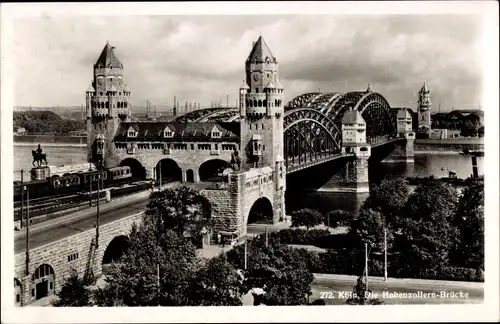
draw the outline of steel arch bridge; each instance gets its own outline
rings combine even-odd
[[[342,157],[342,144],[341,121],[345,112],[356,109],[361,112],[367,127],[367,143],[381,145],[385,141],[396,137],[396,110],[392,109],[386,99],[379,92],[365,91],[343,93],[337,92],[313,92],[300,95],[292,99],[285,105],[284,124],[284,139],[285,159],[288,172],[292,172],[331,160]],[[176,118],[174,122],[201,122],[218,121],[231,122],[239,120],[239,108],[209,108],[191,112]]]

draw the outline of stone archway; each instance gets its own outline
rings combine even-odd
[[[31,298],[34,298],[36,300],[43,298],[54,293],[55,289],[55,275],[52,266],[46,264],[42,264],[37,268],[32,276],[31,294]]]
[[[142,180],[146,179],[146,170],[142,164],[137,160],[133,158],[126,158],[125,160],[121,161],[120,166],[128,166],[131,168],[132,178],[135,180]]]
[[[17,306],[21,305],[22,283],[16,278],[14,278],[14,287],[15,305]]]
[[[191,169],[190,169],[186,171],[186,181],[189,182],[194,182],[194,171]]]
[[[129,239],[126,235],[121,235],[113,238],[108,245],[105,250],[103,256],[102,263],[103,267],[112,263],[119,261],[122,256],[127,253],[129,246]]]
[[[200,181],[214,182],[218,182],[222,181],[222,173],[225,169],[230,167],[230,163],[221,159],[212,159],[202,163],[199,168],[199,175]]]
[[[247,221],[247,225],[256,224],[273,224],[273,209],[271,201],[265,197],[261,197],[255,201],[250,210]]]
[[[161,159],[157,164],[155,168],[157,182],[159,182],[161,177],[161,182],[164,183],[182,181],[182,171],[177,162],[170,158]]]

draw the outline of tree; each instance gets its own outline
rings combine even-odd
[[[112,264],[110,271],[106,279],[107,286],[104,290],[99,292],[99,306],[115,305],[138,306],[171,306],[190,305],[188,294],[188,287],[194,275],[196,267],[195,261],[196,253],[194,246],[184,237],[171,230],[158,230],[156,222],[152,219],[146,217],[140,226],[134,226],[130,235],[129,249],[118,264]]]
[[[395,247],[400,253],[398,259],[398,268],[401,276],[412,275],[421,271],[441,268],[449,264],[450,252],[457,248],[458,238],[458,232],[454,223],[454,219],[458,195],[456,189],[445,183],[435,180],[430,180],[429,182],[419,185],[411,195],[401,212],[401,228]]]
[[[89,290],[85,285],[82,279],[78,277],[77,271],[75,271],[67,278],[66,278],[59,293],[57,293],[58,299],[52,302],[52,305],[58,307],[74,307],[91,306],[91,294]]]
[[[270,305],[303,305],[307,304],[307,296],[311,289],[311,285],[314,278],[308,269],[305,261],[297,249],[282,245],[274,245],[272,246],[258,248],[249,260],[248,283],[249,287],[258,287],[263,289],[266,293],[263,297],[263,303]]]
[[[327,213],[326,217],[325,218],[324,223],[327,224],[329,223],[331,227],[346,226],[350,226],[350,224],[353,219],[353,215],[349,212],[345,210],[339,209],[335,210],[333,210]]]
[[[353,222],[350,230],[353,234],[357,235],[360,240],[364,243],[368,243],[368,246],[376,248],[380,250],[384,250],[384,231],[386,227],[384,223],[384,218],[381,213],[370,208],[366,209],[361,209],[360,214],[356,222]],[[391,248],[393,237],[392,230],[387,230],[387,242],[388,248]]]
[[[458,253],[458,260],[461,266],[484,270],[484,181],[480,180],[476,180],[464,190],[459,199],[456,216],[456,220],[460,233],[460,243]]]
[[[243,279],[234,267],[228,262],[225,254],[223,254],[205,261],[203,266],[197,272],[195,277],[189,289],[193,303],[200,306],[238,306],[242,305],[241,296],[247,292]]]
[[[188,187],[183,186],[179,188],[171,188],[161,191],[153,192],[150,196],[150,202],[148,203],[145,215],[154,218],[158,223],[160,230],[170,229],[180,235],[192,238],[194,242],[200,241],[204,231],[212,226],[211,213],[211,208],[210,204],[198,191]]]
[[[383,215],[386,226],[397,227],[399,213],[401,209],[405,204],[409,196],[409,186],[404,182],[391,179],[383,179],[380,184],[374,184],[370,191],[370,196],[365,201],[361,209],[372,209],[379,212]]]
[[[292,212],[292,227],[298,227],[305,226],[308,231],[310,227],[313,227],[323,223],[324,219],[322,214],[316,210],[311,209],[305,208]]]

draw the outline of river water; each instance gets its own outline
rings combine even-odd
[[[434,154],[428,153],[422,154],[415,153],[415,164],[397,163],[380,163],[370,166],[370,181],[375,182],[387,176],[392,178],[403,179],[408,176],[426,176],[433,175],[437,177],[447,176],[447,171],[442,171],[442,168],[455,171],[459,178],[468,178],[472,173],[471,157],[447,152],[438,152]],[[344,209],[355,213],[369,194],[294,191],[296,192],[287,192],[286,199],[287,213],[300,208],[310,207],[323,211],[328,211],[334,209]],[[48,165],[57,165],[82,163],[86,161],[86,147],[52,146],[43,145],[43,150],[47,155]],[[29,171],[32,167],[32,150],[36,150],[36,146],[28,146],[14,145],[14,180],[20,180],[20,172],[15,172],[23,169]],[[480,175],[484,174],[483,168],[484,158],[478,157],[478,171]],[[27,172],[24,177],[28,177]]]

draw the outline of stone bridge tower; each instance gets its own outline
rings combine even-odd
[[[277,162],[282,162],[284,152],[283,135],[283,117],[284,113],[283,100],[283,88],[279,80],[278,63],[261,35],[255,43],[245,63],[246,79],[240,87],[241,149],[242,168],[245,169],[269,166],[274,168]]]
[[[111,167],[118,166],[120,161],[114,153],[113,139],[120,123],[121,122],[130,120],[131,112],[130,92],[123,80],[123,65],[114,53],[114,48],[107,42],[104,48],[93,67],[93,79],[86,93],[87,142],[87,153],[88,161],[100,165],[107,167]]]
[[[417,110],[418,114],[418,133],[425,133],[430,134],[431,126],[431,107],[430,92],[427,87],[425,81],[419,93],[418,106]]]

